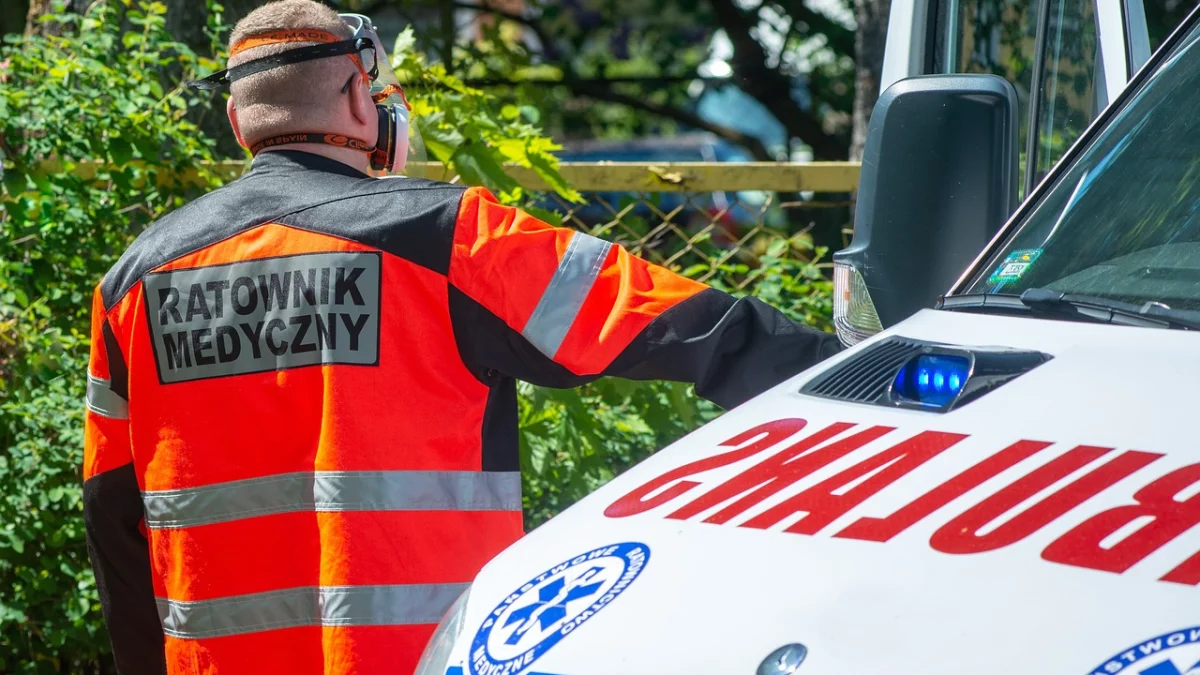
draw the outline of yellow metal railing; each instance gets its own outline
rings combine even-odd
[[[679,192],[745,191],[837,193],[850,192],[857,188],[860,162],[769,163],[645,162],[564,162],[558,167],[568,183],[581,192],[621,192],[632,191]],[[201,171],[207,171],[226,179],[235,178],[248,168],[249,161],[228,160],[208,163],[174,174],[162,174],[161,181],[173,177],[186,182],[194,182]],[[532,191],[548,191],[548,187],[532,169],[509,164],[504,170],[518,183]],[[408,175],[451,181],[455,176],[443,165],[434,161],[410,164]],[[93,179],[106,165],[99,161],[84,161],[67,165],[66,169],[86,180]],[[38,172],[46,174],[64,170],[64,164],[48,161],[39,166]]]

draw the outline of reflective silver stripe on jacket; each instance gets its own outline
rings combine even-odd
[[[111,419],[128,420],[128,402],[121,396],[112,390],[110,380],[94,377],[89,372],[86,393],[86,407],[94,413]]]
[[[436,624],[468,585],[464,583],[399,585],[303,587],[200,601],[182,601],[156,598],[158,612],[166,634],[176,638],[193,639],[217,637],[304,626],[363,626]]]
[[[484,511],[521,510],[520,472],[412,471],[327,471],[291,473],[190,488],[142,492],[146,523],[149,528],[178,528],[217,523],[258,516],[303,511],[419,511],[444,510]]]
[[[548,358],[554,357],[593,285],[612,246],[609,242],[581,233],[574,233],[565,253],[524,329],[521,334]]]

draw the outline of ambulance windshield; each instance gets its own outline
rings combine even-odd
[[[1135,303],[1158,302],[1179,310],[1200,310],[1200,43],[1200,29],[1194,25],[1150,77],[1142,81],[1126,104],[1110,118],[1024,220],[1015,227],[1000,250],[976,270],[966,293],[1019,294],[1026,289],[1039,288]]]

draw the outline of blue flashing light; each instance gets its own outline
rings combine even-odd
[[[917,357],[904,366],[897,375],[893,385],[893,395],[896,400],[912,402],[931,407],[944,407],[952,403],[962,390],[970,374],[970,362],[966,357],[932,354],[926,354]]]

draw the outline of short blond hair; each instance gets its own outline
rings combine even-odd
[[[230,89],[238,115],[239,128],[247,144],[275,135],[308,131],[326,131],[321,125],[328,124],[332,116],[330,106],[339,99],[341,83],[357,71],[351,58],[337,57],[316,60],[275,68],[235,81]],[[249,37],[275,31],[307,29],[328,32],[343,40],[353,37],[352,31],[333,9],[313,0],[276,0],[253,10],[236,24],[230,37],[230,49]],[[252,60],[318,43],[308,42],[287,42],[259,46],[231,56],[228,63],[230,67]]]

